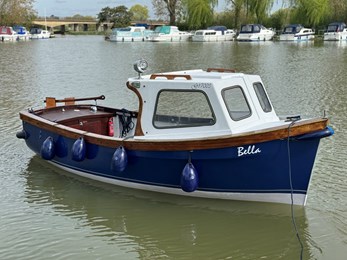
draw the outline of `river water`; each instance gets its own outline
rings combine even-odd
[[[66,173],[49,165],[31,152],[14,134],[22,128],[17,113],[23,109],[43,105],[43,100],[47,95],[61,98],[69,96],[80,97],[105,95],[106,99],[102,104],[136,109],[137,101],[135,95],[126,89],[125,83],[128,77],[136,75],[132,67],[133,62],[141,57],[147,59],[150,73],[208,67],[234,68],[239,71],[261,75],[278,115],[300,114],[304,117],[328,115],[335,132],[334,136],[322,140],[315,165],[306,208],[295,208],[294,218],[303,248],[303,259],[347,259],[347,171],[346,167],[347,149],[346,117],[347,113],[347,44],[330,42],[289,43],[281,42],[242,43],[235,42],[203,43],[152,43],[148,42],[130,43],[114,43],[105,41],[101,36],[67,36],[54,39],[0,44],[0,255],[1,259],[300,259],[301,248],[295,232],[290,206],[264,203],[232,202],[186,198],[114,187],[72,177]]]

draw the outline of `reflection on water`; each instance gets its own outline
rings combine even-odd
[[[53,211],[50,215],[65,216],[75,221],[75,230],[87,226],[89,230],[88,237],[98,237],[117,247],[122,244],[124,251],[134,253],[141,259],[149,259],[165,257],[173,259],[210,259],[241,258],[250,259],[262,256],[271,259],[281,258],[292,259],[297,258],[300,251],[291,222],[289,206],[255,203],[236,203],[179,198],[174,196],[145,192],[134,192],[126,189],[110,187],[105,185],[99,186],[68,177],[35,156],[29,163],[26,176],[27,182],[25,192],[26,200],[30,206],[37,208],[48,208]],[[306,233],[307,223],[303,208],[297,208],[296,213],[296,221],[302,232]],[[74,245],[82,248],[87,245],[82,241]],[[75,234],[69,233],[71,239]],[[57,251],[61,245],[56,245]]]
[[[68,259],[75,258],[98,259],[151,259],[155,258],[184,259],[298,259],[300,251],[293,227],[288,205],[210,201],[143,192],[101,185],[70,177],[36,157],[28,149],[23,141],[15,138],[15,132],[21,129],[17,111],[41,104],[46,96],[61,98],[68,96],[78,97],[104,95],[107,99],[101,104],[137,109],[136,95],[126,89],[125,82],[128,77],[137,75],[132,68],[133,62],[142,57],[149,61],[149,73],[211,67],[233,68],[242,72],[260,74],[278,114],[299,114],[306,116],[328,115],[335,132],[333,137],[322,140],[315,165],[306,208],[295,211],[299,232],[304,243],[304,259],[344,259],[347,254],[347,194],[346,183],[347,169],[344,165],[347,142],[346,124],[347,104],[346,82],[347,56],[346,42],[312,42],[292,43],[272,42],[250,43],[227,42],[209,43],[111,43],[98,36],[67,36],[49,40],[0,44],[0,202],[0,259]]]

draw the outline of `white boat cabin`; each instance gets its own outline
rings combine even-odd
[[[140,120],[142,133],[128,133],[142,139],[163,138],[184,139],[233,134],[249,131],[254,131],[268,127],[279,125],[280,121],[275,112],[267,95],[260,77],[256,75],[249,75],[241,73],[236,73],[231,70],[217,69],[208,69],[207,71],[199,70],[190,70],[148,75],[129,79],[126,85],[138,95],[140,104],[137,124]]]

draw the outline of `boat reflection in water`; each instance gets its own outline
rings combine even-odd
[[[301,251],[293,228],[289,205],[281,205],[277,204],[197,199],[151,192],[130,190],[125,188],[89,181],[76,176],[72,179],[67,172],[52,166],[35,155],[31,160],[26,171],[26,187],[25,191],[28,204],[38,212],[50,212],[46,218],[63,219],[62,223],[54,223],[59,227],[54,232],[55,240],[67,237],[65,229],[71,230],[71,224],[73,230],[68,239],[80,244],[91,237],[103,243],[121,247],[127,251],[127,257],[134,253],[137,259],[145,259],[163,257],[170,259],[224,259],[228,258],[242,259],[257,259],[264,257],[271,259],[296,259]],[[307,223],[304,208],[298,206],[295,210],[297,225],[302,236],[305,250],[304,255],[310,254],[305,235],[307,231]],[[77,243],[72,247],[66,247],[61,253],[61,257],[72,256],[71,251],[78,246],[80,251],[89,251],[97,254],[97,245],[88,245],[87,249]],[[88,230],[87,237],[79,237],[78,230]],[[109,256],[111,252],[99,252]]]

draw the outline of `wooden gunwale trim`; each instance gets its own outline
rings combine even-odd
[[[186,140],[143,140],[129,139],[125,140],[118,138],[95,134],[68,127],[57,123],[51,122],[45,119],[39,117],[27,111],[20,112],[20,117],[23,121],[43,129],[68,138],[76,139],[83,136],[87,142],[108,147],[117,147],[121,145],[130,150],[149,151],[170,151],[211,149],[224,148],[247,145],[276,140],[284,139],[288,138],[288,125],[280,126],[262,130],[249,132],[241,134],[219,136],[215,137],[201,138]],[[325,129],[328,123],[328,119],[324,118],[317,118],[308,120],[296,122],[290,129],[290,137],[296,136]]]

